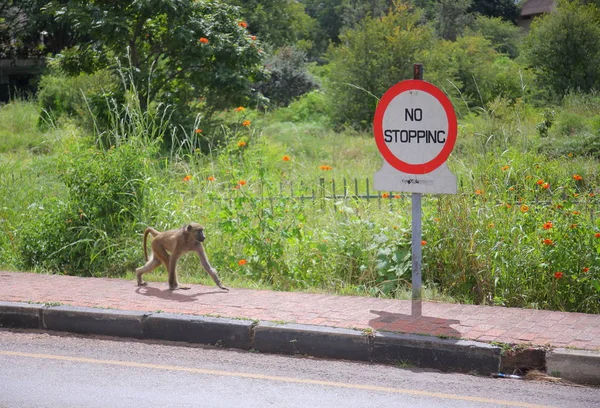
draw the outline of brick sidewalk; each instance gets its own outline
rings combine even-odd
[[[410,301],[316,294],[264,291],[232,288],[228,294],[215,287],[195,285],[188,291],[169,291],[166,282],[150,282],[148,287],[137,287],[134,282],[115,279],[74,277],[0,271],[0,301],[48,303],[59,303],[68,305],[154,312],[159,310],[163,312],[289,322],[347,328],[372,328],[377,330],[462,338],[487,342],[493,341],[514,344],[550,345],[556,347],[570,347],[600,351],[600,315],[544,311],[525,309],[423,302],[423,317],[412,318]]]

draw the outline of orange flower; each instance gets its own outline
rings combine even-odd
[[[397,194],[392,197],[396,199],[402,198],[401,197],[401,195]]]
[[[206,179],[209,181],[215,181],[216,179],[214,176],[210,176]]]
[[[514,187],[510,187],[509,190],[510,191],[514,191]]]
[[[238,21],[238,26],[245,28],[249,27],[248,26],[248,24],[244,21],[240,21],[239,23]]]
[[[389,193],[383,193],[382,196],[382,198],[388,198],[390,197]]]
[[[199,42],[205,44],[209,43],[209,40],[207,38],[203,37],[202,36],[199,40]]]
[[[250,37],[254,42],[256,40],[257,38],[257,37],[253,35]]]
[[[476,191],[475,189],[475,193],[476,195],[480,195],[482,194],[482,190],[477,189]]]
[[[573,196],[573,197],[577,197],[580,195],[578,193],[574,193]]]
[[[244,107],[240,106],[235,109],[237,112],[244,111],[245,109]]]
[[[197,133],[198,134],[203,132],[202,129],[195,129],[195,133]]]
[[[584,273],[588,273],[590,269],[589,267],[584,267],[583,270]]]
[[[488,227],[492,229],[495,228],[495,224],[494,223],[490,223],[489,222]]]
[[[575,174],[574,176],[573,174],[573,179],[577,181],[578,181],[582,180],[582,176],[581,176],[577,174]]]
[[[594,234],[595,238],[600,238],[600,233],[596,233]]]
[[[537,185],[541,185],[544,184],[544,181],[540,179],[536,182]]]
[[[243,259],[242,259],[238,261],[238,265],[242,266],[247,264],[247,260]]]
[[[501,170],[504,171],[508,170],[510,167],[509,165],[506,165],[502,167]]]
[[[527,212],[529,210],[529,206],[524,204],[520,207],[520,208],[523,213]]]
[[[441,220],[438,218],[433,218],[433,221],[437,223]]]
[[[187,181],[191,180],[192,176],[190,175],[186,175],[183,179],[184,182],[188,182]]]
[[[578,228],[577,227],[578,225],[577,224],[573,224],[569,227],[572,229]]]
[[[563,278],[564,275],[563,272],[558,271],[554,273],[554,277],[557,279],[559,279]]]
[[[426,240],[422,240],[421,243],[422,246],[424,246],[428,243],[427,242]]]
[[[572,214],[575,215],[579,215],[582,214],[578,211],[573,211]]]
[[[504,204],[504,206],[508,209],[512,208],[512,205],[508,203]]]
[[[324,171],[328,171],[332,170],[332,167],[327,165],[322,165],[321,167],[320,165],[320,170]]]
[[[552,228],[553,227],[553,223],[551,222],[547,222],[543,225],[543,229],[548,230]]]
[[[549,189],[550,186],[549,183],[545,182],[547,183],[543,183],[541,187],[545,189]]]
[[[291,160],[290,156],[285,155],[285,156],[282,157],[282,161],[289,161]]]
[[[250,120],[245,120],[242,122],[242,126],[246,127],[250,126],[251,122]]]
[[[552,240],[550,239],[544,239],[543,242],[544,245],[552,245],[554,244]]]
[[[593,193],[589,193],[589,197],[593,197],[596,195]]]
[[[246,142],[242,141],[239,141],[237,144],[238,147],[242,147],[246,146]]]
[[[245,180],[241,180],[237,183],[241,186],[246,185],[247,183]]]

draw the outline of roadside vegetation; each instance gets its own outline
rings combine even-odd
[[[423,276],[426,298],[469,303],[600,313],[600,83],[600,13],[594,5],[561,1],[557,12],[535,21],[529,34],[520,33],[508,17],[482,15],[472,1],[402,2],[371,2],[372,10],[354,7],[355,15],[345,14],[343,30],[324,24],[326,9],[315,12],[312,1],[288,2],[289,29],[277,25],[283,17],[265,7],[260,15],[244,1],[230,1],[241,10],[216,2],[156,1],[110,10],[112,20],[92,21],[105,2],[71,1],[65,14],[59,1],[47,7],[65,25],[74,24],[91,49],[76,45],[52,56],[35,98],[15,97],[0,109],[0,268],[134,280],[133,269],[144,264],[140,235],[148,224],[160,230],[177,228],[192,220],[205,225],[207,254],[226,285],[401,298],[410,297],[411,261],[410,194],[371,191],[372,174],[383,164],[370,129],[377,98],[399,80],[411,78],[413,61],[425,64],[425,79],[445,90],[459,114],[459,135],[448,165],[458,177],[459,195],[425,195],[423,201]],[[182,282],[213,284],[192,255],[184,257],[178,272]],[[585,50],[569,37],[557,39],[576,20],[575,38],[586,40]],[[119,29],[146,20],[132,42]],[[566,52],[539,53],[553,41]],[[576,75],[564,69],[566,61],[586,72]],[[166,280],[161,268],[146,279]],[[104,24],[105,35],[88,28]],[[330,38],[330,46],[319,43],[322,36]],[[349,11],[354,2],[339,0]],[[455,25],[443,19],[456,16]]]

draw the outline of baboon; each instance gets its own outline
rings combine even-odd
[[[176,264],[181,255],[190,251],[195,251],[198,255],[202,265],[211,277],[218,287],[224,290],[229,290],[222,285],[215,269],[210,265],[205,253],[202,243],[205,239],[203,226],[196,223],[190,223],[182,228],[160,232],[150,227],[146,228],[143,238],[143,243],[144,255],[147,262],[144,266],[136,269],[137,283],[138,286],[144,286],[148,284],[143,280],[142,275],[155,269],[162,264],[166,267],[168,274],[169,290],[190,289],[190,286],[179,286],[176,270]],[[152,252],[152,257],[148,260],[147,249],[147,237],[149,233],[154,237],[151,244]]]

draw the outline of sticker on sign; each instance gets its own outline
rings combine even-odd
[[[457,125],[456,114],[450,101],[440,89],[429,83],[421,80],[407,80],[394,85],[382,97],[377,107],[374,120],[374,133],[377,146],[385,161],[384,166],[375,176],[375,189],[414,192],[434,192],[453,193],[456,189],[456,177],[449,172],[445,163],[454,147],[457,133]],[[382,180],[383,172],[386,178],[394,177],[394,180]],[[389,166],[393,167],[397,172],[390,172]]]

